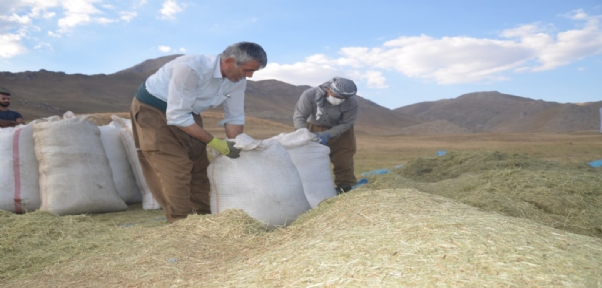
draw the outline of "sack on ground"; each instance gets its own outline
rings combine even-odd
[[[139,189],[124,146],[121,139],[120,133],[121,127],[114,121],[113,121],[107,125],[99,126],[101,140],[107,156],[112,173],[114,185],[117,191],[126,204],[134,204],[142,202],[142,196]]]
[[[41,205],[40,210],[51,212],[61,215],[106,212],[114,212],[126,210],[127,206],[116,191],[112,178],[112,174],[105,151],[100,138],[100,131],[97,125],[88,120],[86,116],[78,116],[71,119],[34,123],[34,127],[35,155],[39,163],[39,178]]]
[[[20,214],[38,209],[40,205],[38,162],[34,153],[33,127],[31,123],[27,125],[21,125],[14,127],[0,129],[0,188],[0,209]]]
[[[161,209],[160,205],[153,197],[144,177],[137,153],[133,136],[131,119],[122,118],[116,115],[112,115],[111,117],[120,127],[120,137],[136,180],[137,185],[142,196],[142,207],[146,210]]]
[[[216,156],[208,168],[208,175],[211,186],[211,214],[217,214],[228,209],[242,209],[250,216],[267,224],[268,227],[284,226],[294,221],[297,217],[311,208],[305,196],[302,183],[296,168],[286,150],[278,141],[255,140],[244,133],[235,138],[236,146],[243,149],[239,158],[232,159],[222,155]]]
[[[304,128],[291,133],[283,133],[272,138],[278,141],[288,152],[299,173],[303,186],[305,195],[312,208],[316,208],[320,202],[337,195],[330,166],[330,157],[329,159],[330,150],[328,146],[320,144],[314,141],[315,136],[308,129]]]

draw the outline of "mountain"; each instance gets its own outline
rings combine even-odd
[[[445,121],[467,131],[478,132],[562,132],[599,129],[600,122],[599,109],[602,105],[602,101],[578,104],[549,102],[500,93],[495,91],[477,92],[465,94],[453,99],[447,99],[431,102],[423,102],[398,108],[393,111],[402,115],[414,117],[421,122]]]
[[[595,130],[599,128],[598,110],[602,102],[578,104],[563,104],[514,96],[493,91],[464,94],[454,99],[448,99],[431,102],[423,102],[390,110],[358,95],[360,107],[356,127],[356,133],[381,134],[467,133],[476,132],[558,132],[588,130]],[[92,75],[72,74],[42,70],[36,72],[28,71],[16,73],[0,72],[0,85],[8,89],[13,94],[11,108],[22,113],[27,121],[71,111],[75,113],[106,113],[127,112],[138,86],[149,76],[164,64],[181,55],[172,55],[149,60],[109,75],[101,74]],[[292,117],[295,104],[302,92],[311,87],[305,85],[297,86],[275,80],[252,81],[248,80],[245,105],[247,116],[265,119],[292,126]],[[221,106],[210,112],[222,112]]]

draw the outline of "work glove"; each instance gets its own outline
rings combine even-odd
[[[326,131],[322,132],[314,132],[314,133],[317,137],[319,143],[324,145],[328,142],[331,137],[331,136],[330,132]]]
[[[236,148],[234,147],[234,143],[226,140],[222,140],[214,137],[209,143],[207,143],[208,146],[213,148],[222,154],[228,157],[233,158],[238,158],[240,155],[241,149]]]

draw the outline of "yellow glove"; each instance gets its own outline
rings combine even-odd
[[[208,146],[213,148],[222,154],[231,158],[239,158],[241,149],[235,148],[233,142],[231,142],[224,140],[219,139],[214,137],[209,143],[207,143]]]

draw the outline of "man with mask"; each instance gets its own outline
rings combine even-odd
[[[0,128],[11,127],[16,126],[20,124],[25,124],[25,121],[23,117],[20,113],[15,111],[9,110],[11,96],[10,92],[2,87],[0,87]]]
[[[293,119],[295,129],[305,128],[314,133],[321,144],[327,145],[330,149],[330,160],[334,167],[334,174],[337,193],[348,192],[357,181],[354,172],[354,162],[353,158],[356,151],[356,143],[353,127],[357,117],[358,109],[358,102],[356,96],[357,89],[355,83],[351,80],[339,77],[335,77],[319,86],[311,88],[303,92],[295,107]]]
[[[242,133],[245,121],[244,108],[244,95],[247,77],[252,77],[254,72],[267,66],[267,55],[260,45],[249,42],[240,42],[229,46],[218,56],[198,55],[187,55],[181,56],[167,63],[145,81],[139,88],[132,103],[130,111],[134,138],[144,176],[153,196],[161,206],[169,223],[185,218],[191,214],[207,214],[211,212],[209,203],[210,185],[207,173],[209,162],[205,146],[210,146],[229,158],[238,158],[240,150],[234,147],[232,142],[217,138],[204,129],[200,113],[207,109],[222,105],[224,110],[224,120],[220,122],[228,138],[233,138]]]

